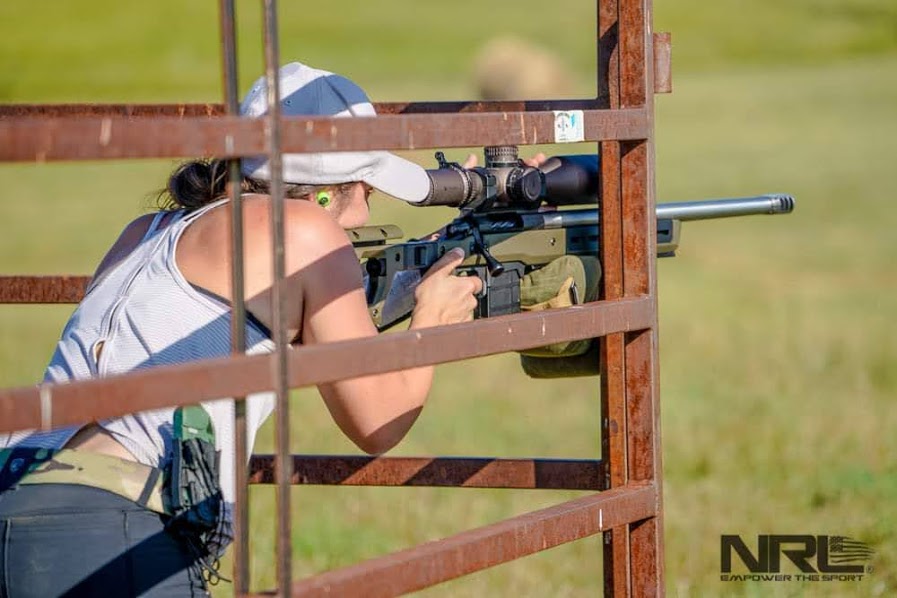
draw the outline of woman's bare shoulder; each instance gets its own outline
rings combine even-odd
[[[303,236],[319,242],[329,240],[344,242],[349,240],[345,232],[338,224],[332,215],[323,208],[309,201],[297,200],[292,200],[285,203],[285,221],[290,232],[296,236]]]
[[[138,217],[125,226],[118,238],[108,251],[97,268],[94,277],[98,276],[107,269],[120,261],[134,250],[144,237],[148,231],[158,213],[148,213]]]

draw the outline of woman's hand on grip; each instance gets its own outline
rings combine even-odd
[[[476,294],[480,292],[483,284],[480,278],[475,276],[456,276],[452,273],[464,260],[464,252],[459,247],[448,252],[430,267],[415,291],[416,304],[412,318],[412,327],[419,328],[451,324],[473,320],[473,312],[477,304]]]

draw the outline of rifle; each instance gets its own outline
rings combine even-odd
[[[413,308],[413,288],[423,272],[449,250],[460,246],[467,256],[455,272],[481,277],[484,284],[474,316],[479,318],[520,312],[520,279],[563,255],[598,256],[600,227],[598,208],[543,211],[540,206],[566,206],[598,203],[599,176],[598,159],[595,155],[552,157],[537,169],[517,161],[515,145],[486,148],[486,167],[470,169],[446,162],[441,152],[436,154],[440,168],[428,171],[431,181],[431,193],[420,205],[445,205],[461,207],[461,212],[436,239],[388,243],[403,236],[395,225],[365,227],[349,231],[359,259],[363,261],[368,280],[366,293],[370,314],[379,330],[384,330],[409,317]],[[754,197],[665,203],[656,206],[657,257],[673,257],[679,245],[681,222],[758,214],[789,214],[794,208],[794,198],[782,193]]]

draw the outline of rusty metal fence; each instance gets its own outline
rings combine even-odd
[[[554,111],[582,110],[585,140],[598,142],[601,155],[600,192],[602,300],[566,310],[518,314],[355,341],[299,347],[287,353],[284,325],[274,326],[276,349],[273,355],[245,356],[243,294],[242,210],[238,190],[231,195],[234,278],[233,356],[66,384],[0,389],[0,432],[78,424],[133,412],[236,396],[237,463],[250,463],[248,468],[238,467],[234,550],[236,594],[249,595],[247,483],[277,484],[277,592],[284,595],[349,595],[388,596],[407,593],[587,536],[604,534],[604,593],[616,596],[663,595],[662,498],[658,384],[654,212],[654,93],[669,91],[669,35],[652,33],[652,0],[599,0],[596,33],[598,58],[597,97],[577,100],[380,103],[376,119],[280,118],[278,102],[269,97],[270,115],[261,121],[238,117],[234,0],[220,0],[224,103],[220,104],[138,105],[0,105],[0,161],[36,161],[211,156],[231,158],[230,178],[238,181],[240,156],[267,154],[272,161],[272,180],[278,181],[281,153],[554,143]],[[561,341],[600,337],[601,359],[601,458],[592,460],[322,456],[289,455],[288,389],[381,372],[466,359]],[[294,484],[570,489],[592,491],[581,498],[303,580],[291,580],[289,488]],[[0,276],[0,303],[74,303],[80,300],[89,279],[82,276]],[[245,395],[273,390],[277,393],[275,455],[245,455]],[[273,184],[274,322],[279,322],[283,254],[282,189]],[[264,0],[267,89],[276,91],[279,62],[275,0]]]

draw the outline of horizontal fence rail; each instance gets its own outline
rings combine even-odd
[[[657,488],[651,483],[634,483],[609,491],[580,498],[412,548],[343,568],[320,574],[293,584],[291,595],[305,597],[362,595],[372,598],[396,596],[424,588],[605,531],[610,528],[642,520],[655,515],[657,511]]]
[[[457,325],[402,332],[363,339],[297,347],[289,355],[289,386],[294,388],[384,372],[453,361],[545,345],[561,341],[598,337],[615,332],[642,330],[652,326],[654,305],[650,296],[591,303],[564,309],[501,316]],[[0,390],[0,432],[37,428],[45,429],[123,415],[129,413],[271,390],[271,355],[257,355],[206,360],[63,384]]]
[[[403,486],[532,489],[577,490],[601,490],[604,473],[601,460],[523,459],[508,459],[473,457],[375,457],[336,455],[293,455],[293,485]],[[254,455],[250,462],[249,484],[274,484],[274,455]]]
[[[0,104],[0,119],[28,117],[60,117],[115,116],[134,118],[155,117],[159,116],[192,117],[204,116],[209,117],[225,115],[224,105],[215,103],[124,104],[114,103],[60,103],[56,104]],[[534,112],[558,110],[592,110],[602,108],[596,99],[568,99],[564,100],[485,101],[387,102],[373,104],[378,114],[420,114],[506,112]]]
[[[0,276],[0,304],[35,303],[49,304],[64,303],[79,303],[83,297],[92,277],[80,275],[55,275],[35,276],[22,275],[18,276]]]
[[[86,116],[74,118],[7,118],[0,120],[0,162],[156,158],[210,156],[229,158],[266,154],[265,120],[229,116],[213,117],[171,117],[135,118]],[[286,117],[280,120],[283,152],[314,152],[412,149],[516,144],[517,145],[555,143],[555,118],[553,112],[476,112],[456,114],[443,114],[436,120],[429,114],[386,115],[376,118],[315,118]],[[590,110],[583,113],[585,141],[610,140],[642,140],[650,135],[650,114],[642,108],[617,110]]]

